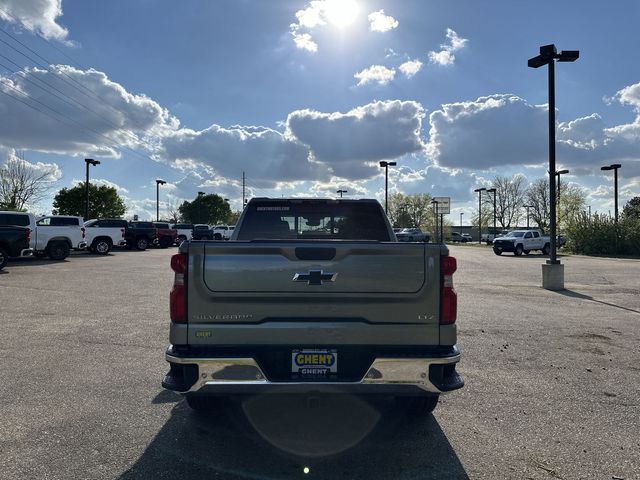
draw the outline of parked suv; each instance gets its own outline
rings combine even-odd
[[[7,225],[27,227],[31,230],[29,247],[33,249],[36,256],[47,256],[54,260],[64,260],[69,254],[72,249],[83,250],[86,246],[84,223],[81,217],[67,216],[49,216],[38,219],[32,214],[23,212],[4,211],[0,213],[0,225]]]
[[[116,219],[94,219],[85,222],[86,239],[89,251],[99,254],[104,255],[108,254],[111,250],[113,246],[126,246],[125,233],[128,223],[126,220]]]

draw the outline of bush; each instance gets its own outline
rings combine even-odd
[[[616,231],[615,221],[606,215],[595,214],[590,218],[584,213],[572,219],[566,229],[567,237],[566,247],[570,252],[591,255],[604,255],[611,254],[640,255],[640,220],[629,217],[623,217],[619,223]]]

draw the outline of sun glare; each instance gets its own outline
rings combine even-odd
[[[355,0],[327,0],[325,4],[325,17],[330,23],[340,28],[344,28],[354,22],[359,12],[359,7]]]

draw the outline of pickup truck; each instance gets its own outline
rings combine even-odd
[[[339,392],[357,394],[384,394],[394,396],[418,415],[434,410],[440,394],[463,387],[464,382],[455,367],[461,356],[456,344],[457,296],[452,282],[457,263],[443,244],[397,242],[384,211],[376,200],[326,199],[276,199],[254,198],[248,203],[237,224],[231,242],[195,241],[181,243],[178,253],[170,258],[175,281],[170,294],[170,343],[165,356],[170,368],[161,385],[184,395],[189,406],[196,410],[214,409],[218,397],[273,392]]]
[[[28,227],[8,226],[0,226],[0,271],[4,268],[10,258],[17,257],[30,256],[33,251],[29,248],[30,236],[30,230]]]
[[[153,223],[156,229],[156,233],[153,240],[153,244],[162,248],[167,248],[171,246],[176,242],[177,236],[177,231],[172,228],[168,223],[156,222]]]
[[[527,255],[533,250],[540,250],[544,255],[548,255],[550,251],[550,238],[547,236],[543,236],[539,230],[515,230],[493,240],[493,250],[496,255],[500,255],[504,252],[513,252],[515,256],[519,256],[523,253]]]
[[[176,232],[176,244],[179,245],[184,241],[188,241],[192,239],[193,233],[193,224],[175,224],[171,226]]]
[[[226,225],[217,225],[212,228],[212,232],[215,240],[229,240],[233,232],[233,229]]]
[[[146,250],[149,246],[153,244],[156,237],[156,228],[152,222],[134,221],[128,223],[127,227],[125,230],[125,237],[126,243],[129,248],[135,248],[139,250]]]
[[[85,232],[82,217],[66,216],[49,216],[36,219],[35,215],[25,212],[4,211],[0,213],[0,225],[8,225],[28,227],[31,231],[29,247],[33,250],[35,256],[47,256],[54,260],[64,260],[69,254],[71,250],[82,250],[86,247]]]
[[[213,240],[214,238],[213,234],[209,225],[203,224],[194,224],[192,232],[192,236],[193,240]]]
[[[108,254],[111,250],[113,246],[119,246],[121,247],[126,245],[125,233],[128,226],[128,221],[119,219],[92,219],[84,223],[88,251],[102,255]]]
[[[398,241],[411,242],[429,242],[430,238],[430,233],[424,232],[419,228],[404,228],[395,234]]]

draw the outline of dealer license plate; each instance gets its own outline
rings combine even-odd
[[[299,349],[292,351],[292,373],[307,376],[326,376],[337,373],[337,350],[333,349]]]

